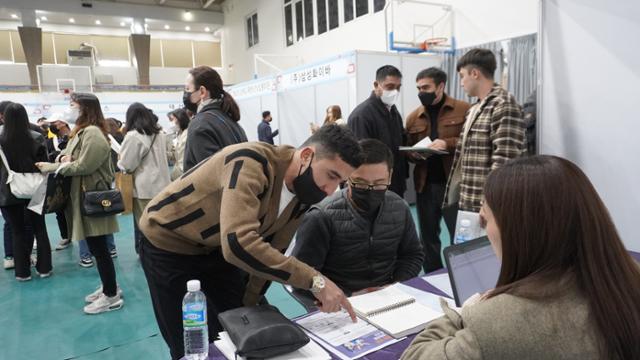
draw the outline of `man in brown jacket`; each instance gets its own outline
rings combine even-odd
[[[310,290],[319,301],[323,311],[332,312],[345,308],[355,321],[355,315],[343,292],[330,280],[296,258],[283,255],[307,208],[333,192],[361,163],[361,150],[354,136],[344,127],[331,126],[321,128],[297,150],[289,146],[275,146],[263,143],[246,143],[229,146],[197,165],[167,187],[149,203],[140,221],[140,228],[146,236],[139,253],[149,287],[158,325],[174,359],[182,357],[184,353],[181,306],[188,279],[199,279],[208,300],[209,337],[212,341],[222,328],[217,320],[218,313],[244,305],[255,305],[260,301],[270,282],[275,281]]]
[[[416,165],[414,171],[414,182],[417,198],[417,209],[422,242],[425,253],[423,268],[426,273],[439,269],[443,267],[440,254],[441,247],[440,234],[440,225],[442,216],[441,205],[444,198],[447,178],[450,171],[456,146],[463,126],[466,113],[470,106],[468,103],[454,99],[446,95],[444,91],[447,79],[446,73],[439,68],[431,67],[418,73],[416,80],[418,95],[422,105],[417,108],[407,117],[406,126],[408,137],[408,145],[412,146],[428,136],[433,142],[430,146],[435,149],[447,151],[450,155],[433,155],[426,157],[416,153],[410,153],[409,157]]]

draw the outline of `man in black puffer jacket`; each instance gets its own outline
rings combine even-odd
[[[311,208],[297,231],[296,242],[292,255],[316,269],[336,283],[348,295],[367,289],[376,288],[415,277],[421,270],[424,254],[409,207],[405,201],[392,191],[388,191],[393,165],[393,155],[387,146],[378,140],[367,139],[360,141],[363,151],[362,165],[352,174],[348,182],[349,186],[334,194]]]

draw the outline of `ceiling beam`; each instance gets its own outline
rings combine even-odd
[[[19,10],[39,10],[81,15],[96,15],[138,18],[145,18],[170,21],[183,21],[184,10],[182,9],[164,6],[137,4],[126,4],[114,2],[98,1],[91,2],[92,8],[83,8],[80,2],[64,0],[47,0],[46,2],[41,0],[3,0],[2,7],[18,9]],[[197,10],[189,10],[193,16],[192,23],[203,23],[224,25],[224,16],[222,11]]]

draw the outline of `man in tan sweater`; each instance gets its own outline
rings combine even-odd
[[[209,336],[211,341],[222,328],[217,320],[217,313],[243,305],[256,305],[262,298],[271,280],[312,291],[321,304],[321,309],[328,312],[339,311],[343,306],[355,318],[353,311],[343,292],[333,283],[311,267],[294,258],[283,255],[307,209],[333,192],[361,163],[361,150],[354,136],[344,127],[328,126],[318,131],[298,149],[287,146],[275,146],[263,143],[246,143],[229,146],[197,165],[167,187],[149,203],[140,221],[140,228],[146,236],[139,254],[148,283],[159,328],[175,359],[183,356],[183,345],[181,303],[186,290],[186,281],[193,279],[200,280],[208,301]]]

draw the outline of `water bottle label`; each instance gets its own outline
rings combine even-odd
[[[206,309],[202,304],[190,304],[185,306],[183,310],[183,327],[195,327],[202,326],[206,325],[206,317],[205,313]]]

